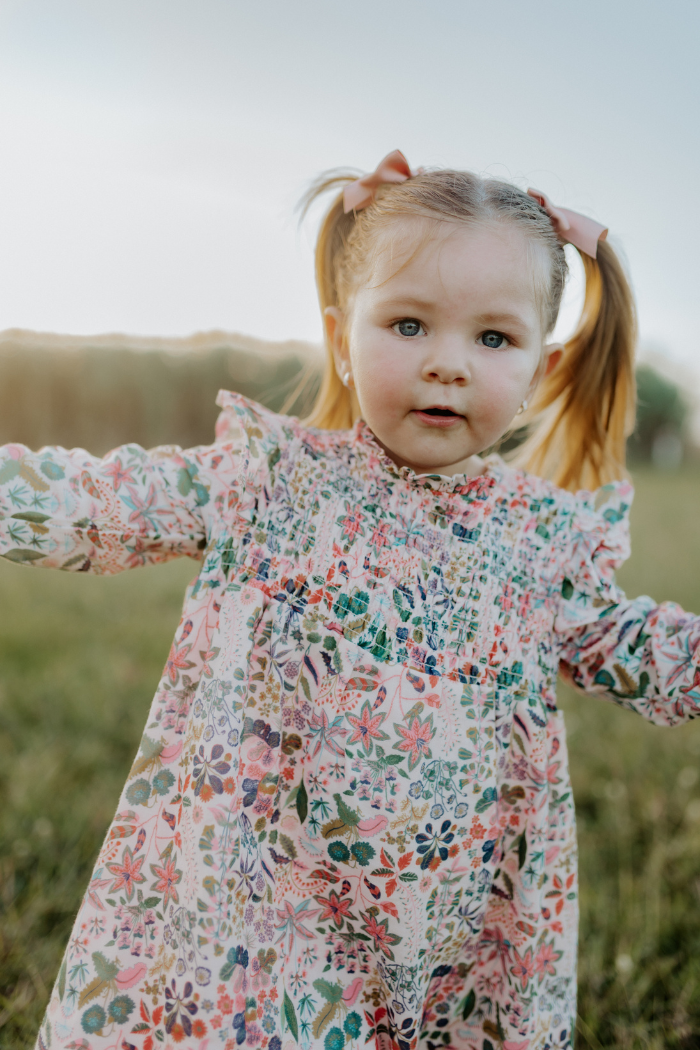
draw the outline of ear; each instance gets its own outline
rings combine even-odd
[[[532,397],[543,379],[550,375],[559,363],[564,352],[564,345],[559,343],[544,345],[540,363],[531,383],[528,394],[528,399]]]
[[[544,358],[545,366],[542,374],[542,378],[549,376],[558,365],[564,352],[564,345],[560,343],[549,344],[544,347]]]
[[[343,313],[338,307],[330,306],[325,309],[323,317],[327,343],[332,352],[337,373],[341,377],[350,370],[350,364],[345,337],[345,317]]]

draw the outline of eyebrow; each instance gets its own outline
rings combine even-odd
[[[410,293],[405,295],[399,295],[382,301],[382,305],[390,307],[407,306],[414,306],[420,309],[432,309],[436,303],[432,300],[423,299]]]
[[[519,315],[507,312],[498,312],[496,313],[488,313],[479,315],[477,320],[484,325],[494,325],[503,324],[507,326],[515,326],[522,329],[530,329],[531,327],[525,319]]]

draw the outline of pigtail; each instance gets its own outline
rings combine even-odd
[[[341,285],[342,266],[348,239],[354,225],[354,213],[344,214],[342,191],[335,199],[323,219],[318,235],[315,252],[315,272],[321,315],[330,306],[344,307]],[[337,372],[331,346],[326,341],[326,360],[319,390],[311,413],[304,421],[306,425],[327,429],[347,429],[351,427],[358,413],[351,391],[344,386]],[[310,188],[301,201],[300,208],[302,221],[316,200],[330,190],[353,181],[358,176],[341,172],[331,172],[320,177]]]
[[[578,328],[566,345],[561,362],[542,383],[527,417],[535,422],[531,435],[518,451],[516,460],[531,472],[549,478],[561,487],[574,491],[581,488],[593,489],[626,476],[625,457],[626,438],[633,429],[635,406],[634,350],[636,337],[636,317],[632,293],[620,261],[611,246],[604,240],[598,243],[597,260],[581,252],[586,282],[584,304]]]

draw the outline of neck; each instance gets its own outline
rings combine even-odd
[[[375,439],[398,468],[407,467],[419,475],[424,474],[439,474],[445,476],[451,476],[459,474],[464,474],[468,476],[478,476],[484,473],[485,467],[485,460],[480,456],[474,455],[454,463],[440,464],[418,464],[405,460],[387,448],[375,435]]]

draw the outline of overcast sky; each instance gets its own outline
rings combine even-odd
[[[168,335],[222,327],[268,338],[320,338],[312,274],[311,227],[299,233],[293,207],[308,181],[322,170],[340,165],[371,169],[390,149],[401,148],[412,165],[446,165],[496,174],[546,191],[556,203],[587,212],[607,224],[626,257],[638,297],[642,337],[688,363],[700,352],[699,172],[700,4],[691,0],[529,0],[94,0],[0,0],[0,326],[87,334],[111,331]]]

